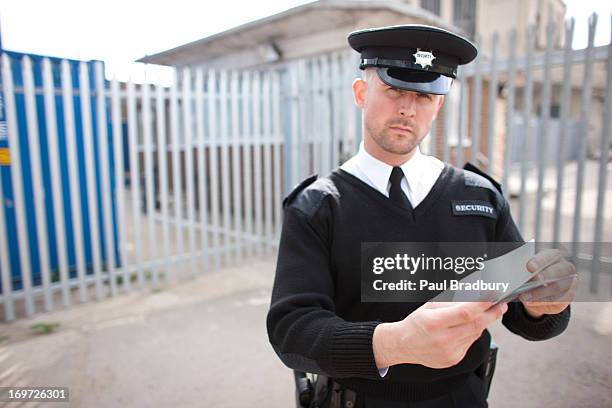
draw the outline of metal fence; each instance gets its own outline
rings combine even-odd
[[[361,138],[361,115],[353,103],[350,83],[359,73],[355,53],[341,52],[250,71],[180,70],[172,87],[104,81],[102,63],[73,65],[42,60],[36,70],[28,56],[17,63],[2,55],[2,82],[10,157],[0,170],[0,260],[3,318],[7,320],[92,299],[100,299],[170,280],[194,277],[201,272],[273,253],[278,241],[282,221],[281,200],[291,187],[311,173],[325,174],[355,153]],[[516,55],[514,33],[509,37],[509,56],[499,57],[497,36],[476,61],[460,70],[459,79],[421,149],[459,166],[469,159],[502,180],[524,237],[535,236],[537,240],[602,242],[611,240],[609,202],[610,112],[612,85],[611,46],[593,47],[596,19],[590,20],[588,49],[571,50],[573,23],[566,26],[566,49],[553,50],[555,29],[549,28],[546,50],[536,50],[534,28],[529,30],[525,56]],[[592,286],[602,270],[609,270],[609,257],[595,244],[593,253],[585,255],[592,271]],[[589,158],[589,122],[596,121],[594,158]],[[572,76],[579,72],[584,79],[572,87]],[[24,85],[14,86],[16,69]],[[595,103],[599,113],[593,118]]]

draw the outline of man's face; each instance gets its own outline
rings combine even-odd
[[[371,138],[377,147],[388,154],[405,155],[413,151],[429,131],[431,123],[435,118],[445,97],[439,95],[420,93],[393,88],[382,82],[374,70],[370,70],[366,75],[366,79],[357,79],[353,84],[354,97],[357,104],[363,110],[364,138]]]

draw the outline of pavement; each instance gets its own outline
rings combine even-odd
[[[75,291],[75,306],[0,324],[0,386],[66,386],[70,388],[70,403],[13,403],[0,406],[19,407],[53,406],[96,407],[294,407],[292,372],[280,362],[268,342],[265,324],[274,274],[275,254],[239,264],[203,272],[193,279],[181,279],[187,266],[172,269],[165,275],[177,277],[176,281],[164,283],[160,289],[136,289],[116,297],[78,305]],[[542,342],[530,342],[511,333],[498,322],[489,328],[500,348],[497,367],[489,400],[492,408],[521,407],[612,407],[612,302],[587,303],[578,301],[572,305],[572,318],[568,328],[561,336]],[[585,196],[581,228],[584,239],[589,240],[595,225],[596,168],[591,162],[586,168]],[[563,188],[561,220],[563,241],[571,241],[574,194],[570,181]],[[554,179],[550,171],[543,199],[543,241],[552,237],[552,213],[554,209]],[[535,190],[528,189],[524,237],[531,237],[534,216]],[[60,325],[50,334],[35,334],[30,327],[35,323],[56,323]],[[134,230],[128,228],[127,252],[132,256],[135,246]],[[156,239],[161,234],[158,222],[155,230],[141,236]],[[145,259],[156,256],[149,245],[143,245]],[[612,230],[605,227],[603,241],[612,243]],[[612,207],[608,205],[604,219],[607,226],[612,218]],[[600,288],[612,287],[611,276],[601,280]],[[575,169],[568,165],[566,180],[573,180]],[[175,253],[177,238],[173,235],[171,253]],[[23,317],[23,306],[22,302],[17,304],[18,314]],[[513,200],[513,213],[517,214],[517,200]],[[605,190],[612,191],[611,177]]]
[[[268,342],[265,323],[274,271],[275,257],[267,257],[204,274],[195,279],[166,285],[160,290],[143,289],[99,302],[93,302],[0,325],[0,385],[15,386],[37,385],[70,387],[70,403],[35,404],[13,403],[4,406],[139,407],[164,406],[187,407],[294,407],[292,372],[280,362]],[[500,348],[497,371],[489,400],[491,407],[612,407],[612,303],[575,303],[569,328],[559,337],[543,342],[530,342],[511,333],[498,323],[490,328]],[[30,328],[33,323],[60,322],[58,329],[47,335],[34,334]]]

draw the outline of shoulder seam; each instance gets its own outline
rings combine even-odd
[[[287,203],[286,207],[298,208],[301,212],[305,214],[310,218],[316,214],[322,206],[322,205],[327,196],[333,196],[336,188],[331,180],[326,180],[326,177],[321,177],[306,185],[297,191],[292,192],[293,196],[291,201]]]

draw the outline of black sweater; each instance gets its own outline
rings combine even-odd
[[[508,203],[489,180],[472,172],[446,165],[426,198],[413,210],[404,209],[356,177],[340,169],[323,178],[312,176],[301,183],[284,201],[284,220],[279,249],[276,273],[267,324],[269,339],[277,354],[288,367],[307,372],[325,374],[359,393],[405,401],[431,398],[448,392],[463,383],[469,374],[481,365],[487,352],[491,336],[487,331],[471,346],[463,360],[456,365],[445,369],[436,369],[414,364],[394,365],[382,379],[375,364],[371,339],[378,323],[402,320],[423,303],[361,303],[360,298],[360,242],[458,242],[523,241],[511,217]],[[527,315],[520,302],[513,302],[501,321],[511,331],[529,340],[544,340],[560,334],[567,326],[570,314],[569,308],[557,315],[548,315],[536,320]],[[473,200],[489,203],[496,209],[496,217],[453,215],[450,201]]]

